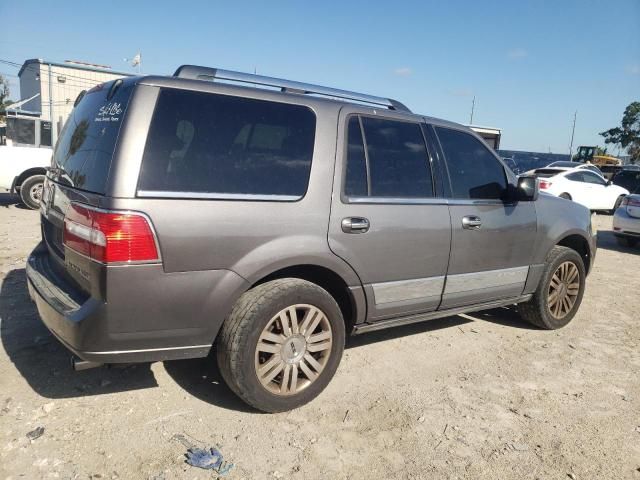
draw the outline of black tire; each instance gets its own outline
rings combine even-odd
[[[20,189],[20,196],[23,203],[25,205],[29,208],[35,210],[39,209],[42,192],[45,176],[43,175],[34,175],[29,177],[22,182]]]
[[[272,413],[290,410],[306,404],[322,392],[336,372],[344,350],[345,334],[345,325],[340,308],[332,296],[326,291],[314,283],[294,278],[284,278],[264,283],[243,294],[224,323],[217,338],[215,347],[220,371],[226,383],[242,400],[259,410]],[[283,396],[272,393],[260,382],[256,369],[257,356],[256,348],[262,332],[277,314],[290,305],[310,304],[324,313],[331,327],[332,343],[324,368],[316,379],[300,392]]]
[[[572,200],[572,198],[570,194],[566,193],[563,193],[558,196],[563,199]]]
[[[584,294],[586,273],[584,264],[582,258],[576,251],[566,247],[559,246],[555,246],[551,251],[547,257],[543,274],[537,289],[532,298],[528,301],[518,305],[518,310],[522,318],[538,327],[551,330],[561,328],[568,324],[573,318],[580,306]],[[578,271],[579,277],[579,290],[575,302],[567,314],[560,318],[553,316],[549,307],[549,293],[551,281],[558,268],[566,262],[570,262],[574,264]]]

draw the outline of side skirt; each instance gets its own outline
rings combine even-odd
[[[527,301],[534,295],[528,294],[506,299],[443,310],[391,319],[372,323],[367,323],[355,325],[352,333],[353,335],[404,325],[456,315],[464,313],[474,312],[511,305]]]

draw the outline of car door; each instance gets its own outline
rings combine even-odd
[[[534,202],[511,202],[507,197],[508,183],[515,184],[515,178],[506,172],[505,167],[480,139],[467,130],[453,127],[435,126],[435,130],[445,161],[451,188],[449,207],[452,224],[452,239],[451,254],[441,309],[480,303],[519,296],[524,289],[536,240],[537,220]]]
[[[588,203],[589,208],[593,210],[600,210],[611,209],[614,204],[617,197],[617,192],[610,188],[605,179],[592,172],[584,171],[583,174],[583,179],[587,188],[589,202]]]
[[[585,180],[584,175],[584,171],[581,169],[566,174],[564,177],[566,184],[564,189],[570,195],[572,200],[585,206],[588,208],[593,209],[592,205],[594,204],[593,200],[590,196],[589,184]]]
[[[368,115],[364,112],[349,106],[343,108],[339,123],[338,148],[329,231],[329,244],[332,251],[349,263],[360,277],[367,297],[367,321],[371,321],[436,310],[441,300],[450,249],[451,228],[448,208],[445,199],[437,196],[432,166],[433,162],[427,150],[422,125],[417,121]]]

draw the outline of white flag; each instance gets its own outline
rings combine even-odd
[[[140,65],[141,61],[141,53],[137,53],[131,60],[131,66],[135,66]]]

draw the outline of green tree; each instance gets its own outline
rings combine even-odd
[[[4,121],[6,116],[6,107],[14,102],[9,99],[10,92],[9,88],[9,84],[7,80],[0,74],[0,121]]]
[[[631,158],[631,163],[640,162],[640,101],[636,101],[628,105],[625,109],[620,127],[613,128],[599,134],[605,138],[605,143],[619,145],[627,150]]]

